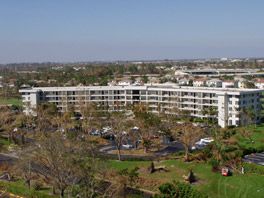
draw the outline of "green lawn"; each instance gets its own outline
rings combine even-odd
[[[0,185],[1,189],[8,191],[6,192],[12,193],[16,195],[19,195],[24,197],[28,197],[45,198],[55,198],[59,196],[48,195],[52,191],[49,189],[44,189],[39,191],[31,190],[30,190],[26,187],[24,182],[20,180],[19,180],[15,182],[10,182],[0,181]]]
[[[8,140],[8,139],[0,136],[0,145],[2,145],[7,146],[11,144]]]
[[[251,147],[251,150],[254,149],[257,151],[261,151],[264,150],[264,124],[261,124],[256,127],[253,125],[247,127],[247,129],[251,131],[252,135],[251,136],[251,141],[249,138],[241,137],[238,133],[237,136],[239,141],[239,145],[243,148],[246,149],[250,149]]]
[[[142,177],[149,181],[145,186],[140,187],[156,191],[159,184],[166,182],[170,182],[174,180],[179,181],[183,181],[183,175],[187,175],[189,169],[192,169],[199,180],[194,186],[196,188],[202,192],[204,192],[210,197],[215,197],[219,198],[226,197],[238,198],[245,197],[255,197],[253,198],[263,197],[264,191],[264,176],[251,174],[240,175],[235,175],[228,177],[224,177],[219,174],[221,173],[215,173],[211,171],[211,167],[207,164],[201,163],[186,163],[179,160],[169,160],[165,161],[161,161],[158,165],[165,165],[169,172],[159,172],[151,174],[144,172],[140,172],[140,177]],[[142,169],[142,168],[147,168],[150,164],[150,162],[142,161],[124,161],[120,162],[116,161],[110,161],[110,165],[115,169],[132,168],[137,166]],[[151,181],[155,181],[154,183]]]
[[[2,152],[5,150],[9,149],[8,148],[11,144],[8,140],[7,138],[3,137],[0,136],[0,148]]]
[[[0,98],[0,105],[11,105],[22,106],[22,100],[19,98]]]

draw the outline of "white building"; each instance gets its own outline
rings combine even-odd
[[[29,89],[22,89],[18,91],[22,94],[25,113],[31,113],[34,108],[41,102],[47,102],[54,103],[60,111],[67,111],[69,105],[74,105],[78,112],[80,104],[92,102],[96,103],[106,110],[112,111],[125,109],[126,106],[132,105],[138,103],[143,103],[147,105],[149,111],[156,113],[172,113],[175,108],[189,111],[191,116],[202,118],[211,116],[202,114],[204,108],[215,107],[217,114],[211,117],[216,117],[218,120],[218,124],[222,127],[233,125],[242,125],[239,114],[239,109],[248,107],[252,107],[256,112],[260,110],[261,103],[260,98],[263,90],[257,89],[225,89],[221,88],[195,87],[182,87],[175,85],[167,85],[157,84],[155,85],[135,86],[131,85],[127,86],[111,86],[67,87],[37,87]]]
[[[193,82],[193,86],[196,87],[201,87],[205,86],[206,80],[208,79],[204,78],[200,78],[198,79],[194,79]]]
[[[222,81],[218,79],[211,79],[207,81],[206,80],[206,85],[209,87],[222,87]]]
[[[128,80],[124,81],[119,81],[118,84],[120,86],[126,86],[131,85],[132,81],[131,80]]]
[[[222,84],[222,88],[233,88],[235,86],[235,82],[230,80],[231,81],[223,81]]]
[[[255,83],[255,86],[260,89],[264,89],[264,79],[257,79]]]
[[[178,84],[180,85],[184,85],[182,86],[187,85],[185,86],[189,85],[190,85],[190,80],[185,78],[178,80]]]

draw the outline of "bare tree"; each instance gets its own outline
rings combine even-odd
[[[25,147],[23,151],[19,153],[19,159],[16,163],[13,168],[13,172],[17,175],[22,177],[25,181],[25,182],[28,187],[28,189],[31,189],[31,182],[35,177],[36,179],[36,175],[32,169],[32,157],[31,153],[32,151],[32,147],[27,147],[26,149]]]
[[[127,131],[132,127],[132,123],[131,120],[128,119],[124,113],[125,112],[115,112],[111,113],[109,121],[112,129],[112,133],[114,134],[114,139],[117,150],[118,156],[118,160],[121,160],[121,149],[124,142],[127,137],[128,132]]]
[[[102,122],[98,122],[98,112],[95,104],[91,103],[80,103],[80,112],[82,116],[82,128],[85,134],[88,134],[90,130],[94,127],[96,127]]]
[[[95,147],[91,146],[90,142],[84,141],[80,141],[76,142],[76,140],[68,139],[63,138],[60,133],[53,133],[48,136],[44,136],[39,140],[33,143],[31,147],[24,148],[22,151],[17,164],[18,174],[24,178],[30,189],[32,179],[36,178],[43,181],[54,188],[53,192],[55,193],[58,189],[60,193],[60,197],[70,196],[70,195],[82,197],[94,197],[98,192],[98,187],[100,184],[104,174],[105,166],[102,160],[96,158]]]
[[[195,142],[199,140],[204,133],[203,129],[197,126],[196,126],[189,122],[187,122],[185,123],[176,125],[172,130],[172,134],[173,138],[177,140],[184,146],[185,154],[185,161],[189,161],[189,151],[191,147],[195,144]]]
[[[161,121],[159,116],[147,111],[147,107],[144,105],[140,104],[134,107],[135,120],[134,118],[135,124],[138,128],[139,126],[139,128],[138,132],[141,139],[145,154],[148,151],[152,144],[153,143],[151,138],[154,136],[159,129]]]
[[[6,107],[2,108],[1,107],[0,120],[0,126],[4,131],[8,133],[8,138],[9,142],[14,141],[14,125],[15,121],[16,113],[13,112],[10,108]]]
[[[77,170],[74,164],[78,155],[75,155],[76,150],[74,148],[75,146],[70,142],[65,141],[60,134],[55,134],[50,137],[43,137],[42,140],[38,141],[35,146],[31,153],[31,157],[32,165],[31,169],[48,183],[52,186],[60,191],[60,197],[64,197],[66,189],[70,186],[76,182],[75,174]]]

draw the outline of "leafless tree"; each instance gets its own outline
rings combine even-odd
[[[172,130],[172,134],[173,138],[180,142],[184,147],[185,153],[185,161],[189,161],[189,151],[192,146],[194,146],[195,142],[197,142],[204,134],[204,132],[202,128],[198,126],[196,126],[189,122],[188,122],[181,124],[177,124]]]
[[[144,150],[144,152],[148,152],[148,151],[152,144],[153,143],[151,138],[154,136],[159,129],[161,121],[159,116],[147,111],[147,106],[143,105],[144,104],[139,104],[134,107],[134,111],[135,117],[134,121],[136,126],[139,127],[138,133],[141,139]]]
[[[112,112],[109,119],[109,125],[110,125],[112,129],[112,133],[114,134],[114,139],[117,150],[118,156],[118,160],[121,160],[121,151],[122,145],[127,137],[128,133],[128,129],[129,131],[133,125],[131,121],[126,116],[124,112]]]

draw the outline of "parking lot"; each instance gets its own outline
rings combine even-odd
[[[255,153],[248,155],[244,156],[243,160],[246,162],[254,163],[259,165],[263,165],[264,167],[264,152],[262,153]]]

